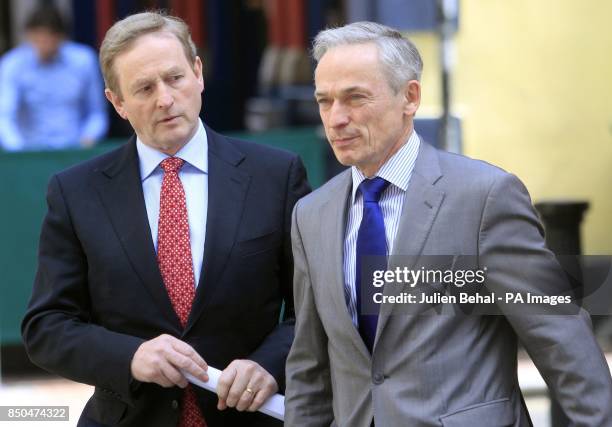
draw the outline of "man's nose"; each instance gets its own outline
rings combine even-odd
[[[174,99],[169,89],[163,83],[159,85],[158,92],[157,103],[157,107],[161,109],[166,109],[172,106]]]
[[[331,107],[329,117],[329,125],[332,127],[342,127],[347,125],[350,121],[350,115],[347,107],[338,102],[334,102]]]

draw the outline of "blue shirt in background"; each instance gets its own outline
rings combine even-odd
[[[49,62],[41,62],[31,44],[24,44],[13,49],[0,58],[0,146],[8,151],[54,149],[78,147],[83,139],[97,140],[104,136],[108,127],[108,119],[104,94],[104,88],[95,51],[87,46],[65,40],[60,46],[57,55]]]

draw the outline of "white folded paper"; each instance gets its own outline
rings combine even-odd
[[[274,394],[260,407],[259,411],[263,413],[278,419],[284,421],[284,396],[279,394]],[[207,371],[209,379],[206,383],[198,379],[186,372],[182,372],[188,380],[193,384],[210,391],[216,393],[217,384],[222,371],[209,366]]]

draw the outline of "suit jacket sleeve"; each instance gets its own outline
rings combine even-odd
[[[292,285],[293,271],[293,258],[291,248],[291,214],[294,206],[299,199],[311,191],[307,181],[305,169],[299,157],[295,156],[292,161],[288,172],[286,184],[284,224],[282,226],[284,235],[280,273],[280,280],[284,302],[284,309],[281,321],[258,348],[250,355],[250,359],[258,363],[275,378],[281,393],[285,388],[285,363],[294,335],[295,314],[294,310]]]
[[[521,312],[510,304],[502,305],[502,309],[569,419],[576,425],[603,426],[612,424],[612,380],[604,357],[592,333],[590,320],[587,314],[576,306],[573,314],[559,315]],[[534,211],[527,190],[514,175],[504,174],[492,185],[487,198],[482,218],[479,242],[481,265],[486,265],[488,269],[487,279],[491,278],[497,292],[534,292],[543,295],[563,294],[570,287],[556,259],[544,246],[543,231]]]
[[[330,425],[333,421],[332,394],[329,358],[327,350],[328,346],[328,339],[318,314],[311,285],[310,270],[305,254],[299,227],[299,203],[293,212],[292,242],[295,266],[294,275],[294,295],[297,318],[294,343],[289,354],[286,368],[288,385],[285,400],[285,424],[292,426],[317,426]]]
[[[22,336],[28,354],[34,363],[49,371],[72,380],[96,386],[129,404],[133,404],[130,389],[130,366],[133,355],[143,340],[139,338],[111,331],[90,322],[90,299],[87,280],[88,268],[85,255],[72,225],[69,208],[65,203],[60,180],[56,175],[50,181],[47,197],[48,211],[43,223],[39,246],[39,263],[29,307],[22,323]],[[62,337],[61,343],[48,337]]]

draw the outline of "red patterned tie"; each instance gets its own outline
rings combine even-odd
[[[160,207],[158,229],[158,247],[157,258],[162,277],[174,309],[183,327],[186,325],[195,295],[195,284],[190,243],[188,217],[187,213],[185,193],[181,182],[178,173],[184,163],[182,159],[171,157],[162,161],[160,165],[164,172],[160,197]],[[193,388],[190,384],[185,391],[179,422],[179,427],[202,427],[206,425],[197,402]]]

